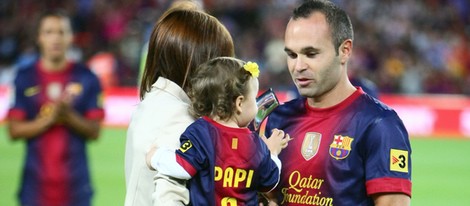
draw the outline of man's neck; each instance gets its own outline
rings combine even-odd
[[[355,92],[356,92],[357,88],[353,86],[347,78],[345,75],[344,79],[337,84],[336,87],[321,96],[320,96],[313,98],[308,98],[307,102],[311,107],[318,108],[326,108],[334,106],[342,102]]]
[[[67,61],[65,58],[59,59],[53,59],[41,58],[41,62],[43,69],[49,72],[53,72],[60,71],[64,70],[66,67]]]

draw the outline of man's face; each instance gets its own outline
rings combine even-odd
[[[50,16],[43,19],[40,24],[38,35],[38,43],[43,57],[54,60],[60,60],[64,58],[66,54],[67,50],[71,44],[73,39],[70,22],[67,19],[54,16]]]
[[[332,38],[330,29],[323,14],[318,12],[313,12],[309,18],[301,18],[294,20],[291,19],[287,26],[285,36],[285,50],[287,54],[287,62],[289,71],[301,95],[310,98],[321,98],[335,87],[340,80],[341,76],[341,62],[332,42]]]

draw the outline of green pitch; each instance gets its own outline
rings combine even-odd
[[[125,192],[124,161],[125,139],[126,133],[126,129],[113,129],[107,128],[102,131],[100,139],[89,143],[88,148],[91,174],[95,192],[93,202],[95,206],[106,206],[111,205],[116,206],[124,204]],[[18,205],[16,195],[20,182],[22,162],[24,157],[25,145],[20,141],[11,142],[8,138],[4,125],[0,125],[0,205],[5,206],[11,206]]]
[[[470,171],[470,140],[427,138],[412,138],[413,182],[413,191],[412,206],[470,205]],[[114,205],[123,205],[125,193],[124,170],[124,161],[125,129],[105,128],[100,139],[89,144],[89,156],[91,167],[92,179],[95,189],[94,206]],[[24,147],[22,142],[9,142],[4,126],[0,124],[0,205],[10,206],[17,205],[16,194],[19,185],[20,171],[24,153]]]

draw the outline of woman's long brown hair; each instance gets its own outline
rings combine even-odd
[[[140,89],[140,99],[143,100],[146,92],[149,92],[153,83],[160,77],[166,78],[174,82],[186,91],[191,87],[189,79],[191,78],[194,71],[199,65],[213,58],[223,56],[234,56],[234,47],[232,39],[228,31],[217,19],[210,15],[201,11],[193,10],[171,9],[161,16],[155,25],[150,39],[145,69],[142,78]]]

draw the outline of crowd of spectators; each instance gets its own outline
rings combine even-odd
[[[355,30],[353,58],[350,62],[349,69],[352,78],[366,78],[375,83],[381,93],[398,93],[415,94],[428,93],[461,94],[470,95],[470,2],[466,0],[360,0],[356,1],[334,0],[349,13]],[[46,9],[60,8],[68,12],[72,17],[75,34],[75,46],[68,56],[89,64],[96,73],[109,73],[106,85],[113,86],[136,86],[141,62],[142,51],[154,24],[159,15],[171,4],[172,0],[46,0],[42,1],[28,0],[1,0],[0,8],[0,84],[7,84],[11,81],[14,71],[33,61],[37,56],[36,52],[33,26],[39,14]],[[216,17],[229,29],[236,45],[236,54],[238,58],[257,62],[262,66],[261,89],[271,87],[281,90],[287,90],[293,88],[286,66],[283,42],[284,28],[298,0],[201,0],[206,11]]]

